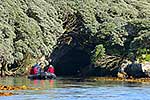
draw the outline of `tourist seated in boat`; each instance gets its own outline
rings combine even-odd
[[[33,66],[32,67],[30,71],[30,75],[34,75],[42,73],[41,72],[41,63],[37,63]]]
[[[50,73],[53,74],[55,73],[55,71],[54,67],[50,64],[44,68],[44,72]]]
[[[55,73],[55,70],[51,62],[52,62],[52,59],[49,59],[49,64],[48,65],[44,67],[44,72],[50,73],[53,74]]]
[[[42,62],[40,60],[40,64],[38,60],[37,64],[36,64],[32,67],[30,71],[30,76],[29,74],[28,78],[33,79],[55,79],[56,77],[55,73],[54,75],[55,71],[55,70],[50,61],[49,64],[45,66],[44,66]]]
[[[30,75],[34,75],[43,73],[44,71],[43,72],[44,67],[48,65],[48,63],[46,59],[45,60],[45,56],[41,56],[38,60],[37,58],[37,63],[33,66],[32,67],[30,71]]]

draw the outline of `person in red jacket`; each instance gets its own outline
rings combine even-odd
[[[52,74],[56,73],[55,72],[55,70],[53,66],[51,65],[49,65],[47,71],[45,72],[48,72]]]
[[[45,74],[49,76],[50,75],[54,80],[56,78],[55,71],[55,70],[52,64],[51,63],[51,58],[48,65],[49,66],[45,66],[44,69]]]
[[[41,68],[40,65],[42,64],[37,64],[39,63],[35,64],[34,67],[33,65],[30,71],[30,75],[35,75],[40,73],[41,72]]]
[[[47,67],[46,65],[44,68],[44,72],[47,72],[53,74],[55,73],[55,70],[52,64],[51,65],[52,59],[49,59],[49,63]]]

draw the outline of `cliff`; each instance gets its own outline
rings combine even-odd
[[[72,75],[82,73],[86,71],[91,72],[92,66],[97,69],[106,68],[110,75],[114,74],[125,60],[131,61],[136,60],[140,62],[145,61],[150,61],[150,19],[150,4],[149,0],[85,0],[81,1],[73,0],[0,0],[0,51],[1,65],[4,67],[1,67],[1,73],[3,75],[2,70],[7,71],[11,70],[19,66],[21,66],[25,59],[27,59],[29,54],[33,58],[39,57],[43,55],[50,57],[56,69],[56,73],[62,75],[67,73],[67,75]],[[105,63],[100,63],[103,61]],[[97,73],[102,73],[98,71]]]

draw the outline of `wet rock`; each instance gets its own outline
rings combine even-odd
[[[12,86],[0,85],[0,90],[35,90],[37,88],[28,87],[24,85],[22,86]]]
[[[0,96],[11,96],[15,94],[11,92],[2,91],[4,90],[8,90],[6,91],[13,90],[38,90],[40,88],[35,88],[24,86],[26,85],[20,86],[10,86],[4,85],[0,85],[0,90],[3,92],[0,92]]]
[[[136,64],[132,64],[126,65],[128,66],[124,69],[125,73],[128,73],[126,74],[130,77],[131,76],[136,78],[145,77],[146,76],[142,69],[142,64],[134,63]]]
[[[12,96],[13,94],[14,93],[8,92],[0,92],[0,96]]]
[[[123,72],[118,72],[117,77],[122,78],[127,78],[128,77],[127,73]]]

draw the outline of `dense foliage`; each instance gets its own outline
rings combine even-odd
[[[31,57],[37,57],[43,55],[49,55],[52,51],[55,44],[59,42],[57,39],[62,36],[64,38],[70,36],[73,38],[75,37],[78,42],[78,47],[88,53],[91,57],[93,63],[105,56],[115,56],[120,58],[124,57],[128,59],[132,59],[134,55],[139,61],[150,61],[150,1],[148,0],[1,0],[0,3],[0,56],[3,56],[6,62],[10,64],[14,63],[14,61],[19,61],[24,59],[27,52],[33,56]],[[75,46],[77,45],[70,44],[71,39],[70,41],[67,41],[68,45]],[[62,35],[62,33],[66,34],[68,35]]]

